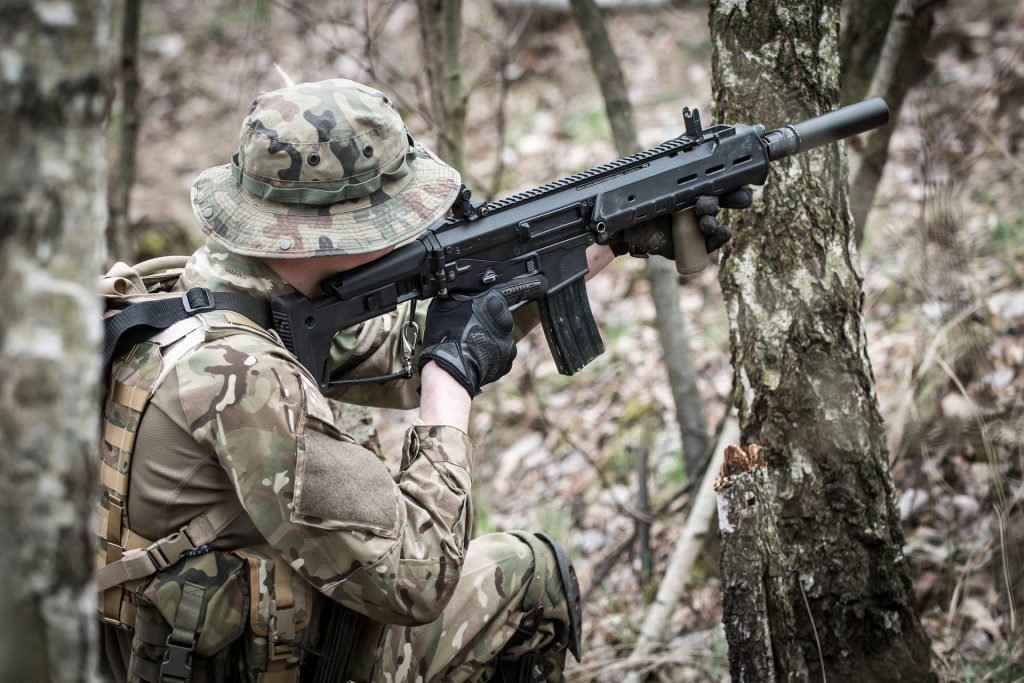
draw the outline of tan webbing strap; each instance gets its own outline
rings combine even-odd
[[[97,589],[101,592],[130,580],[143,578],[174,564],[190,550],[195,550],[215,540],[218,534],[244,511],[238,498],[230,498],[214,506],[192,520],[189,524],[173,534],[158,540],[144,549],[127,550],[119,560],[94,572],[93,576]]]
[[[131,452],[134,446],[136,434],[114,424],[108,420],[105,423],[103,437],[104,441],[113,447],[123,451]]]
[[[127,528],[123,529],[120,546],[125,550],[143,549],[154,544],[156,542],[143,537]]]
[[[100,462],[100,481],[103,486],[122,496],[127,495],[128,485],[128,475],[120,472],[115,468],[105,462]]]
[[[111,543],[119,543],[121,539],[123,512],[123,507],[121,503],[112,496],[108,494],[107,498],[109,507],[98,506],[107,513],[102,517],[106,523],[103,535],[104,539]]]
[[[137,412],[142,412],[149,400],[149,394],[146,390],[114,380],[112,383],[113,387],[110,393],[112,400],[121,405]]]
[[[202,585],[185,581],[175,615],[172,631],[166,642],[166,650],[160,669],[160,683],[192,683],[192,655],[195,648],[206,588]]]
[[[133,652],[130,659],[128,670],[130,676],[138,679],[147,683],[159,683],[160,679],[160,666],[161,662],[144,659]]]
[[[257,674],[257,683],[295,683],[298,679],[300,671],[298,665],[288,669],[271,670]],[[270,666],[276,668],[276,664],[287,664],[284,662],[272,662]]]
[[[275,566],[274,593],[276,602],[279,609],[289,608],[294,605],[294,597],[292,591],[292,582],[293,570],[280,554],[274,553],[273,558]]]
[[[119,587],[115,587],[102,593],[102,612],[104,616],[112,621],[119,621],[122,611],[123,602],[126,597],[123,590]]]

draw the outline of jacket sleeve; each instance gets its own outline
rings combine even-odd
[[[403,350],[402,329],[406,322],[415,320],[421,338],[430,301],[422,301],[417,304],[414,314],[409,303],[402,304],[395,311],[342,331],[335,337],[332,348],[332,379],[343,380],[386,376],[398,371],[402,368]],[[399,379],[388,382],[342,387],[326,392],[329,397],[361,405],[402,409],[418,407],[420,380],[418,369],[418,359],[421,348],[418,338],[413,349],[412,363],[413,375],[409,380]],[[513,312],[515,338],[517,342],[539,323],[538,305],[532,303]]]
[[[229,475],[243,506],[264,538],[305,579],[330,598],[382,622],[407,625],[426,623],[439,615],[450,598],[459,577],[471,526],[470,505],[472,444],[466,435],[452,427],[415,427],[408,433],[400,471],[392,476],[381,460],[338,430],[326,400],[286,352],[265,341],[235,337],[206,344],[177,366],[181,401],[195,438],[210,448]]]

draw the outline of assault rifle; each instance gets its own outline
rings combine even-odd
[[[604,351],[583,283],[588,270],[585,251],[592,243],[604,244],[619,232],[659,220],[671,234],[677,268],[682,275],[698,271],[707,265],[706,245],[690,210],[701,195],[721,196],[737,188],[767,181],[768,163],[878,127],[888,122],[888,107],[879,97],[768,132],[763,125],[716,125],[703,129],[697,110],[683,109],[685,133],[659,146],[507,198],[485,204],[473,202],[464,185],[452,209],[453,217],[440,220],[417,239],[372,263],[328,277],[320,283],[325,295],[310,299],[299,293],[276,297],[271,304],[273,326],[291,352],[318,380],[322,390],[331,385],[329,362],[331,343],[338,331],[394,310],[405,301],[457,294],[474,294],[497,287],[513,309],[530,301],[538,301],[542,325],[559,372],[571,376]]]

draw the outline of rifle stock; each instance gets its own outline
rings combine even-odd
[[[439,221],[413,242],[364,266],[328,277],[320,284],[325,294],[312,299],[296,293],[274,298],[271,306],[275,328],[289,349],[325,389],[331,384],[329,363],[331,343],[336,332],[394,310],[401,302],[459,293],[476,293],[497,286],[512,308],[539,300],[542,324],[559,372],[572,375],[604,351],[588,302],[583,280],[588,271],[585,250],[593,243],[605,244],[613,234],[670,215],[677,268],[683,274],[695,273],[708,263],[705,246],[690,211],[699,196],[721,196],[737,188],[765,183],[770,162],[879,127],[888,121],[888,108],[879,97],[766,133],[762,125],[717,125],[702,130],[697,111],[684,110],[686,132],[660,146],[489,204],[472,204],[464,190],[453,208],[454,217]]]

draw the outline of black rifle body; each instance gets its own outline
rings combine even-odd
[[[272,301],[273,325],[289,349],[326,389],[330,383],[330,348],[336,332],[397,309],[402,302],[460,293],[475,294],[496,286],[513,308],[530,301],[539,302],[542,324],[559,372],[572,375],[604,351],[584,287],[587,246],[605,242],[617,232],[691,208],[700,195],[723,195],[742,186],[764,184],[771,161],[877,127],[889,119],[885,103],[877,98],[767,133],[762,126],[718,125],[702,130],[687,111],[687,133],[655,148],[487,205],[465,206],[460,217],[441,220],[414,241],[369,264],[331,276],[320,283],[326,295],[314,298],[289,293]]]

